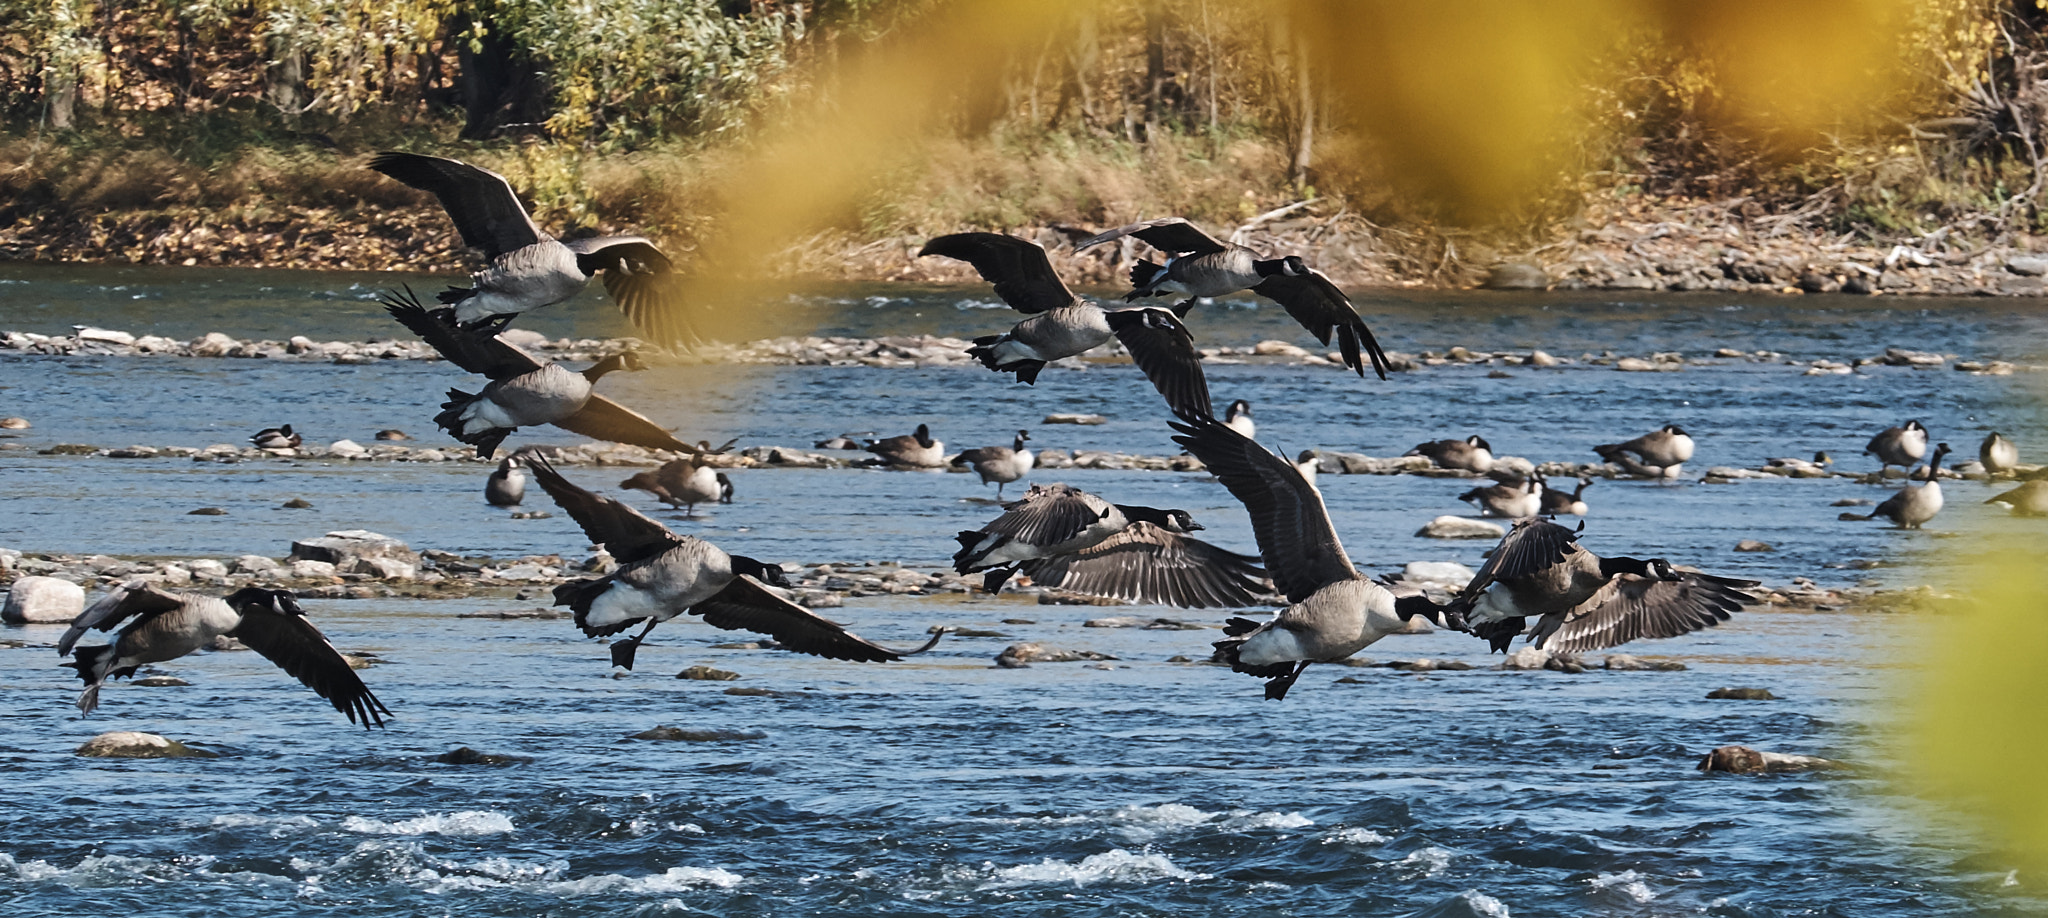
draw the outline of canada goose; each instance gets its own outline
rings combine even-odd
[[[1407,451],[1403,456],[1424,456],[1430,459],[1435,467],[1484,473],[1491,469],[1494,459],[1489,443],[1477,434],[1462,440],[1441,440],[1422,443]]]
[[[1309,449],[1299,453],[1294,464],[1297,470],[1312,487],[1316,486],[1321,464],[1321,460],[1317,450]]]
[[[434,422],[460,441],[474,446],[479,457],[490,458],[500,443],[518,427],[549,424],[596,439],[696,455],[705,451],[681,440],[648,419],[592,391],[592,385],[604,375],[618,369],[639,370],[642,365],[633,351],[611,356],[579,373],[540,360],[488,332],[451,326],[435,320],[409,291],[402,296],[394,292],[379,296],[391,315],[458,367],[492,380],[475,394],[452,389]]]
[[[1248,439],[1256,439],[1256,424],[1248,401],[1241,399],[1233,401],[1227,408],[1224,419],[1224,423]]]
[[[1494,472],[1497,484],[1470,490],[1459,496],[1458,500],[1472,502],[1480,509],[1482,516],[1513,518],[1534,517],[1542,508],[1542,500],[1547,491],[1541,478],[1524,478],[1518,475]]]
[[[1166,533],[1182,534],[1203,529],[1186,511],[1113,504],[1094,494],[1059,483],[1031,486],[1023,498],[1004,506],[1005,513],[976,531],[960,531],[956,537],[962,548],[952,557],[956,571],[962,574],[984,572],[984,591],[998,593],[1002,583],[1025,562],[1080,552],[1093,547],[1137,522],[1150,523]]]
[[[1087,595],[1184,608],[1236,608],[1264,604],[1269,589],[1258,558],[1242,555],[1148,522],[1137,522],[1084,550],[1021,562],[1016,568],[1039,586]]]
[[[714,476],[719,488],[718,504],[730,504],[734,502],[735,489],[733,483],[726,473],[722,471],[714,472]]]
[[[619,488],[645,490],[667,505],[684,507],[686,516],[694,516],[694,505],[705,503],[725,503],[730,481],[722,481],[723,476],[710,466],[685,458],[670,461],[655,469],[642,471],[621,482]]]
[[[1873,436],[1867,444],[1864,453],[1880,459],[1882,471],[1892,465],[1909,468],[1926,454],[1928,442],[1928,430],[1916,419],[1907,421],[1901,426],[1888,428]]]
[[[1548,486],[1547,482],[1539,477],[1538,481],[1543,484],[1540,502],[1542,515],[1560,515],[1587,516],[1588,508],[1582,497],[1584,490],[1593,483],[1591,478],[1579,477],[1576,489],[1568,493],[1557,490]]]
[[[769,635],[788,650],[834,659],[867,662],[891,661],[932,648],[944,631],[914,650],[895,650],[867,641],[771,592],[764,584],[787,587],[781,568],[739,555],[730,555],[708,542],[675,533],[624,504],[584,490],[563,478],[543,456],[528,460],[536,481],[594,542],[601,544],[621,566],[611,575],[565,583],[554,588],[555,605],[570,606],[577,626],[589,637],[615,635],[642,621],[647,625],[636,635],[611,644],[612,664],[631,671],[637,649],[654,626],[688,612],[721,629],[752,631]]]
[[[1263,624],[1240,617],[1227,621],[1224,640],[1214,643],[1217,658],[1237,671],[1266,679],[1265,698],[1281,699],[1310,663],[1340,661],[1386,635],[1403,629],[1416,614],[1442,625],[1446,621],[1434,603],[1399,599],[1380,585],[1361,576],[1343,550],[1320,496],[1288,461],[1210,417],[1185,415],[1173,427],[1176,441],[1199,459],[1246,506],[1269,576],[1291,604]]]
[[[873,453],[878,459],[865,460],[866,464],[899,468],[924,469],[945,467],[944,443],[930,437],[928,425],[920,423],[913,434],[893,437],[872,442],[863,448],[866,452]]]
[[[1890,520],[1900,529],[1920,529],[1924,523],[1934,518],[1944,506],[1944,500],[1939,482],[1939,467],[1944,456],[1950,452],[1948,444],[1942,443],[1937,445],[1927,465],[1925,483],[1917,485],[1909,483],[1892,496],[1876,506],[1870,514],[1861,516],[1861,520],[1871,520],[1881,516]],[[1853,514],[1845,514],[1851,518],[1858,518]]]
[[[518,453],[504,458],[488,479],[485,491],[487,502],[494,506],[506,507],[519,505],[523,499],[527,475],[522,469],[523,459]]]
[[[1209,391],[1190,332],[1171,311],[1155,308],[1108,310],[1078,297],[1059,279],[1042,247],[1028,240],[997,233],[961,233],[932,238],[918,254],[968,261],[1010,307],[1030,315],[1003,335],[977,337],[968,352],[991,370],[1015,373],[1016,380],[1032,385],[1047,362],[1081,354],[1115,337],[1128,349],[1133,361],[1174,409],[1210,412]]]
[[[1980,445],[1980,461],[1987,473],[1996,474],[2012,471],[2019,461],[2018,451],[2015,443],[1994,430],[1986,436]]]
[[[1789,457],[1766,459],[1765,468],[1779,470],[1792,477],[1808,478],[1813,477],[1824,477],[1831,474],[1830,467],[1833,463],[1832,457],[1825,451],[1815,452],[1811,460]]]
[[[2003,503],[2010,507],[2013,514],[2023,516],[2048,516],[2048,479],[2034,479],[2026,482],[2018,487],[1988,499],[1984,503]]]
[[[263,429],[249,438],[250,442],[262,450],[282,450],[295,449],[303,443],[303,437],[293,431],[292,425],[286,424],[279,427]]]
[[[1215,240],[1177,216],[1135,223],[1104,232],[1076,245],[1076,252],[1132,234],[1170,256],[1163,266],[1144,259],[1133,265],[1129,277],[1134,288],[1125,299],[1172,294],[1190,297],[1175,309],[1183,316],[1197,298],[1218,297],[1245,289],[1281,304],[1294,319],[1326,346],[1335,330],[1345,366],[1364,376],[1363,349],[1379,379],[1386,379],[1389,364],[1383,350],[1341,289],[1324,275],[1308,267],[1298,255],[1266,260],[1249,248]]]
[[[998,485],[997,500],[1001,499],[1002,489],[1005,484],[1019,480],[1035,466],[1035,457],[1024,445],[1030,438],[1027,430],[1019,430],[1011,447],[988,447],[965,450],[952,460],[951,465],[955,467],[971,465],[983,484],[994,482]]]
[[[62,665],[76,669],[86,686],[76,702],[80,712],[89,714],[97,707],[100,690],[109,678],[132,677],[140,665],[173,660],[209,645],[220,635],[236,638],[325,698],[353,723],[381,726],[390,712],[369,690],[338,651],[305,616],[292,591],[245,587],[222,599],[191,593],[171,593],[141,582],[115,588],[78,616],[57,643],[60,656],[72,654],[76,642],[89,630],[109,631],[128,618],[111,645],[78,647],[73,661]]]
[[[517,314],[567,301],[581,292],[594,274],[603,270],[606,289],[638,329],[656,343],[671,347],[697,338],[688,323],[671,261],[642,236],[623,236],[558,240],[538,230],[504,176],[457,160],[400,152],[383,152],[372,158],[368,167],[411,187],[432,193],[444,207],[466,245],[482,251],[489,264],[472,275],[472,287],[445,290],[438,298],[453,321],[471,329],[490,324],[495,332]]]
[[[846,450],[859,450],[864,448],[861,443],[852,438],[858,436],[873,436],[875,431],[865,431],[844,434],[824,440],[814,442],[814,448],[821,449]]]
[[[1757,586],[1758,581],[1738,580],[1678,569],[1662,558],[1599,557],[1577,543],[1577,533],[1543,518],[1518,521],[1451,606],[1494,651],[1504,652],[1529,618],[1538,618],[1529,640],[1540,648],[1570,653],[1603,649],[1641,638],[1674,637],[1714,625],[1756,600],[1743,590]]]
[[[1655,431],[1622,443],[1596,446],[1594,450],[1606,461],[1620,464],[1633,473],[1646,474],[1650,477],[1675,478],[1682,474],[1682,464],[1691,459],[1695,451],[1694,441],[1684,429],[1675,424],[1668,424]],[[1640,464],[1627,461],[1626,453],[1633,453],[1640,458]]]

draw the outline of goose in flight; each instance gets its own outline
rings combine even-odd
[[[1210,414],[1209,390],[1189,331],[1171,311],[1157,308],[1105,309],[1074,294],[1055,273],[1043,248],[1029,240],[998,233],[972,232],[935,237],[918,254],[968,261],[1010,307],[1029,315],[1005,334],[977,337],[968,353],[992,371],[1014,372],[1017,380],[1032,385],[1047,362],[1081,354],[1115,337],[1122,342],[1137,365],[1174,410]]]
[[[751,631],[768,635],[788,650],[832,659],[866,662],[893,661],[931,649],[944,634],[943,628],[917,649],[899,650],[872,643],[770,591],[770,586],[788,587],[781,569],[744,556],[732,555],[704,540],[678,534],[620,502],[597,495],[565,480],[542,455],[528,459],[534,480],[581,527],[590,540],[602,545],[621,566],[611,575],[562,584],[554,589],[555,605],[570,606],[577,626],[591,638],[616,634],[644,622],[641,632],[611,645],[612,664],[631,671],[638,647],[654,626],[688,612],[721,629]]]
[[[217,636],[233,637],[295,677],[356,724],[382,726],[390,711],[370,692],[346,660],[308,619],[291,591],[244,587],[223,599],[191,593],[173,593],[139,582],[116,588],[78,616],[57,643],[59,655],[74,655],[74,661],[62,665],[76,669],[86,686],[76,701],[81,713],[90,714],[97,706],[101,689],[110,677],[132,677],[139,666],[176,659],[211,644]],[[109,631],[126,621],[111,645],[74,647],[87,630]]]
[[[452,320],[468,328],[487,327],[498,332],[517,314],[567,301],[581,292],[593,276],[603,271],[605,287],[642,335],[661,346],[672,347],[695,341],[672,262],[644,236],[612,236],[559,240],[538,230],[504,176],[458,160],[403,152],[382,152],[371,159],[368,167],[408,186],[433,194],[441,202],[466,245],[482,251],[488,262],[467,288],[452,287],[438,296]]]
[[[984,591],[994,594],[1011,575],[1023,569],[1036,581],[1082,593],[1090,583],[1116,590],[1097,594],[1160,603],[1172,595],[1234,596],[1259,589],[1257,581],[1263,577],[1250,560],[1183,535],[1204,529],[1184,510],[1113,504],[1096,495],[1061,483],[1031,486],[1024,498],[1005,505],[1003,514],[979,529],[956,534],[961,547],[953,558],[956,571],[962,574],[984,572]],[[1133,584],[1120,572],[1136,564],[1178,583],[1170,587]],[[1129,536],[1111,546],[1110,540],[1129,531]]]
[[[1364,376],[1362,349],[1379,378],[1385,380],[1390,366],[1384,352],[1346,296],[1327,276],[1308,267],[1298,255],[1266,260],[1247,247],[1215,240],[1183,218],[1171,217],[1135,223],[1109,230],[1077,244],[1076,252],[1132,235],[1170,256],[1163,265],[1142,259],[1130,269],[1132,289],[1125,299],[1171,294],[1190,297],[1175,309],[1183,316],[1196,298],[1218,297],[1245,289],[1278,303],[1299,323],[1326,346],[1335,331],[1345,366]]]

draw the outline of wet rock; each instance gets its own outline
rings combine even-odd
[[[1672,661],[1645,661],[1632,655],[1624,654],[1612,654],[1604,658],[1602,668],[1613,671],[1685,671],[1687,668],[1685,664]]]
[[[1834,769],[1845,767],[1843,763],[1814,756],[1768,752],[1741,745],[1729,745],[1715,748],[1697,765],[1697,770],[1705,772],[1725,772],[1735,774],[1772,774]]]
[[[409,579],[416,576],[422,558],[401,541],[366,530],[343,530],[330,532],[321,537],[295,541],[288,560],[326,562],[342,573],[362,573],[385,579]]]
[[[520,511],[510,514],[511,519],[527,520],[536,519],[548,519],[553,517],[552,512],[541,510],[532,510],[528,511]]]
[[[0,620],[11,624],[71,622],[84,610],[84,590],[75,583],[47,576],[24,576],[14,581],[8,592],[4,605],[0,605]]]
[[[312,509],[313,505],[309,502],[301,498],[293,498],[283,503],[280,508],[289,509]]]
[[[1472,569],[1456,562],[1440,561],[1418,561],[1405,564],[1400,578],[1406,583],[1440,585],[1451,591],[1462,590],[1476,575]]]
[[[279,570],[282,566],[277,560],[262,556],[250,555],[237,557],[230,568],[233,573],[244,574],[257,574]]]
[[[1494,523],[1450,515],[1436,517],[1415,533],[1416,537],[1443,539],[1500,539],[1507,533],[1504,528]]]
[[[464,766],[478,765],[489,766],[503,766],[530,763],[534,760],[530,757],[517,755],[484,753],[467,746],[463,746],[433,757],[429,760],[436,763]]]
[[[1886,349],[1885,355],[1877,361],[1892,366],[1940,366],[1946,363],[1947,357],[1936,353],[1891,347]]]
[[[1499,668],[1506,670],[1540,670],[1546,668],[1552,656],[1549,651],[1531,646],[1525,646],[1507,654]]]
[[[210,332],[200,338],[194,339],[188,346],[188,352],[195,357],[223,357],[241,345],[233,338],[218,332]]]
[[[1460,671],[1472,670],[1477,668],[1471,664],[1461,661],[1424,658],[1410,661],[1391,661],[1383,665],[1387,668],[1407,672]]]
[[[677,679],[700,681],[731,681],[741,679],[740,674],[715,668],[705,665],[695,665],[685,669],[676,676]]]
[[[332,442],[328,448],[329,452],[336,457],[352,459],[369,457],[370,453],[368,449],[351,440],[344,439]]]
[[[2009,258],[2005,263],[2005,268],[2010,272],[2016,275],[2032,277],[2048,275],[2048,258],[2028,255],[2022,255]]]
[[[1055,413],[1046,415],[1041,422],[1045,424],[1065,424],[1087,426],[1096,426],[1106,424],[1108,419],[1102,415],[1084,414]]]
[[[1122,606],[1130,604],[1115,598],[1071,593],[1047,591],[1039,594],[1037,600],[1038,605],[1097,606]]]
[[[114,345],[118,347],[132,346],[136,341],[136,337],[124,331],[110,330],[87,326],[74,326],[75,336],[81,343],[90,342]]]
[[[192,684],[180,678],[169,676],[153,676],[135,680],[130,684],[140,687],[188,687]]]
[[[6,417],[0,419],[0,429],[20,430],[25,429],[30,429],[31,425],[29,421],[20,417]]]
[[[227,510],[217,507],[203,507],[188,512],[187,515],[211,516],[222,516],[227,515]]]
[[[1710,691],[1707,695],[1707,699],[1726,700],[1744,700],[1748,701],[1769,700],[1777,700],[1777,696],[1773,695],[1769,690],[1761,688],[1741,687],[1725,687]]]
[[[731,742],[753,740],[765,738],[766,734],[758,731],[710,730],[688,730],[671,726],[663,725],[632,735],[629,739],[678,742]]]
[[[190,747],[183,743],[155,734],[127,731],[119,731],[101,734],[89,740],[78,748],[75,754],[82,757],[139,758],[217,758],[218,753]]]
[[[1535,350],[1523,360],[1524,365],[1540,367],[1552,367],[1560,365],[1561,361],[1552,355],[1541,350]]]
[[[724,690],[722,694],[729,696],[750,697],[791,697],[798,698],[805,697],[804,693],[800,692],[782,691],[756,687],[731,687]]]
[[[296,579],[331,579],[337,576],[338,571],[335,565],[324,561],[302,560],[290,561],[286,568],[289,576]]]
[[[226,577],[229,572],[227,565],[213,559],[193,559],[183,562],[183,566],[194,576],[212,578]]]
[[[1777,549],[1773,545],[1761,541],[1750,539],[1742,539],[1735,546],[1733,551],[1748,553],[1773,552]]]
[[[393,429],[385,429],[377,432],[374,438],[379,441],[400,441],[413,439],[401,430]]]
[[[1505,263],[1493,267],[1489,272],[1483,286],[1495,290],[1542,290],[1548,287],[1550,280],[1544,269],[1537,265],[1524,263]]]
[[[1047,646],[1036,642],[1024,642],[1010,645],[998,654],[995,661],[1000,668],[1020,668],[1035,663],[1050,663],[1117,660],[1116,656],[1083,650],[1072,650]]]

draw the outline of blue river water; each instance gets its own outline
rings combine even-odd
[[[685,620],[657,628],[635,673],[614,679],[603,648],[560,620],[461,618],[461,613],[532,609],[545,600],[307,600],[309,612],[341,650],[378,656],[364,678],[397,715],[388,729],[365,734],[259,656],[209,652],[151,668],[190,687],[111,686],[94,716],[79,718],[47,624],[0,631],[0,688],[15,702],[0,719],[10,805],[0,810],[0,900],[8,914],[289,915],[1516,915],[2043,914],[2040,881],[1977,851],[1971,832],[1884,779],[1930,620],[1917,615],[1751,609],[1715,630],[1622,650],[1688,666],[1683,672],[1494,671],[1482,643],[1448,632],[1388,637],[1361,658],[1462,660],[1470,672],[1314,666],[1286,702],[1263,702],[1256,681],[1201,662],[1215,631],[1084,628],[1109,613],[1220,624],[1224,612],[1043,606],[1008,596],[857,597],[829,613],[874,640],[911,644],[939,623],[980,630],[903,663],[865,666],[719,645],[734,636]],[[1248,398],[1269,445],[1394,455],[1422,440],[1480,432],[1503,454],[1584,461],[1593,447],[1676,421],[1701,442],[1689,481],[1595,483],[1583,542],[1604,554],[1656,555],[1776,586],[1946,586],[1985,540],[2042,540],[2042,525],[1981,503],[1993,484],[1948,482],[1949,508],[1922,533],[1838,521],[1836,501],[1890,493],[1846,478],[1698,483],[1697,470],[1827,450],[1852,471],[1871,432],[1916,416],[1966,457],[1996,428],[2036,461],[2048,430],[2038,371],[1995,376],[1897,366],[1804,377],[1806,362],[1877,356],[1889,345],[2034,366],[2048,364],[2048,309],[2026,301],[1392,292],[1357,299],[1392,351],[1542,349],[1559,356],[1772,350],[1782,359],[1706,361],[1673,373],[1448,365],[1366,381],[1322,367],[1217,365],[1208,371],[1219,401]],[[519,520],[481,501],[484,467],[466,463],[131,460],[39,454],[56,443],[206,447],[285,421],[320,443],[402,427],[428,443],[443,390],[470,382],[446,363],[0,356],[0,411],[35,423],[0,442],[0,547],[151,557],[284,556],[292,539],[355,527],[462,554],[582,556],[588,543],[567,517]],[[923,421],[954,448],[1001,443],[1028,427],[1038,447],[1171,454],[1159,401],[1127,365],[1049,371],[1030,389],[976,368],[684,366],[607,377],[607,393],[694,438],[799,446],[847,431],[903,432]],[[403,277],[272,272],[0,265],[0,329],[57,334],[85,324],[146,334],[359,340],[403,335],[368,298]],[[732,550],[773,561],[946,563],[954,533],[994,515],[973,476],[821,469],[737,471],[738,501],[691,521],[613,489],[621,470],[582,467],[567,474]],[[779,294],[752,334],[987,334],[1015,321],[982,287],[846,286]],[[1414,538],[1432,516],[1472,513],[1455,498],[1470,482],[1407,476],[1325,476],[1321,486],[1349,553],[1371,574],[1427,559],[1477,564],[1487,544]],[[1188,508],[1225,546],[1253,550],[1244,511],[1205,474],[1039,470],[1032,481],[1067,481],[1124,502]],[[1833,757],[1866,767],[1821,775],[1711,778],[1692,769],[1707,749],[1728,743]],[[1190,324],[1205,347],[1312,341],[1281,314],[1245,301],[1200,306]],[[217,760],[90,760],[71,751],[105,730],[154,731],[222,754]],[[595,298],[519,322],[547,334],[602,338],[629,330]],[[995,653],[1020,640],[1098,651],[1116,660],[993,669]],[[437,764],[432,758],[462,745],[518,759],[502,766]],[[1707,701],[1722,686],[1768,687],[1779,701]],[[739,672],[737,683],[671,679],[696,663]],[[1102,413],[1099,427],[1041,426],[1048,412]],[[692,730],[692,742],[628,740],[657,724]],[[575,442],[570,434],[538,430],[522,442]],[[1778,550],[1736,553],[1745,538]]]

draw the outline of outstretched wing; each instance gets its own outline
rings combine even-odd
[[[1271,275],[1252,288],[1253,292],[1281,304],[1294,319],[1326,345],[1330,342],[1332,331],[1336,333],[1344,364],[1363,377],[1364,373],[1362,350],[1380,379],[1386,379],[1390,365],[1384,351],[1342,291],[1322,273],[1314,270],[1303,276]]]
[[[587,275],[601,272],[606,289],[635,327],[652,342],[671,348],[701,341],[693,322],[692,310],[684,295],[684,288],[671,260],[644,237],[622,236],[564,240],[563,244],[577,254],[579,266]]]
[[[981,528],[982,533],[997,536],[1006,536],[1015,541],[1038,546],[1054,546],[1078,537],[1082,532],[1100,521],[1110,508],[1110,504],[1100,498],[1064,484],[1034,485],[1023,499],[1005,505],[1005,513]]]
[[[1476,600],[1490,585],[1499,580],[1514,580],[1542,571],[1562,562],[1569,552],[1578,550],[1575,532],[1546,519],[1536,517],[1517,522],[1503,538],[1474,577],[1457,598],[1458,603],[1468,605]]]
[[[1675,637],[1716,625],[1756,599],[1744,590],[1758,586],[1758,581],[1733,579],[1681,570],[1678,580],[1669,581],[1625,574],[1612,579],[1583,603],[1564,615],[1554,628],[1537,637],[1538,646],[1557,652],[1577,653],[1617,646],[1637,639]]]
[[[1195,227],[1184,218],[1170,217],[1130,224],[1099,234],[1076,245],[1076,251],[1119,239],[1127,235],[1135,235],[1155,248],[1174,255],[1196,255],[1224,251],[1226,246]]]
[[[335,709],[363,727],[383,726],[383,718],[391,713],[371,692],[344,658],[314,625],[302,615],[286,614],[267,609],[249,608],[243,610],[241,624],[229,634],[269,660],[331,703]]]
[[[1238,608],[1264,604],[1259,596],[1265,592],[1265,573],[1258,565],[1259,560],[1140,521],[1095,546],[1076,553],[1023,562],[1018,569],[1041,586],[1078,593],[1185,608]]]
[[[744,630],[769,635],[787,649],[824,658],[860,662],[889,662],[929,650],[943,637],[944,631],[936,632],[923,646],[909,650],[891,649],[867,640],[776,595],[754,579],[745,575],[735,577],[726,588],[689,610],[713,626],[727,630]]]
[[[628,564],[649,558],[682,544],[682,537],[623,503],[594,494],[566,480],[543,454],[529,454],[527,462],[535,480],[583,530],[591,541],[602,545],[620,564]]]
[[[554,426],[597,439],[695,455],[702,454],[705,450],[681,440],[649,419],[601,395],[592,394],[581,409],[569,417],[553,422]]]
[[[403,293],[388,291],[378,294],[378,300],[394,318],[431,346],[452,364],[466,371],[482,375],[493,380],[512,378],[540,368],[542,363],[524,351],[487,332],[466,329],[434,317],[408,287]]]
[[[398,152],[382,152],[371,159],[368,167],[411,187],[434,194],[442,204],[467,245],[481,249],[489,259],[537,243],[545,237],[532,222],[507,180],[494,172],[453,159]]]
[[[1185,325],[1170,310],[1155,308],[1110,310],[1104,315],[1112,330],[1130,353],[1133,359],[1176,414],[1212,415],[1213,409],[1200,356]]]
[[[1293,602],[1300,602],[1327,584],[1360,577],[1340,544],[1320,495],[1291,463],[1210,416],[1183,415],[1182,421],[1171,426],[1180,433],[1173,438],[1195,456],[1246,506],[1267,568],[1276,586]]]
[[[145,582],[117,587],[82,612],[60,638],[57,647],[60,656],[68,655],[80,637],[89,630],[109,631],[130,617],[155,615],[174,610],[182,606],[184,599]]]
[[[1012,307],[1024,313],[1034,314],[1071,305],[1077,298],[1054,271],[1043,248],[1031,241],[1005,234],[974,232],[940,236],[929,241],[919,252],[920,257],[935,255],[969,262],[984,279],[993,283],[996,294]]]

